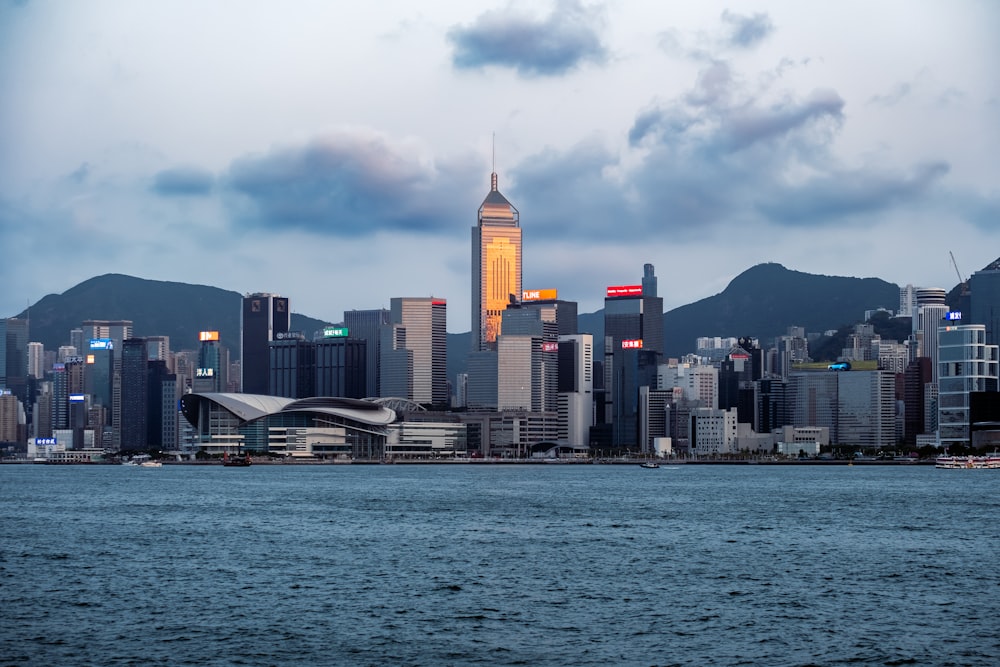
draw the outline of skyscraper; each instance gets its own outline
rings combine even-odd
[[[997,392],[1000,373],[998,369],[998,346],[987,344],[986,326],[981,324],[939,327],[939,366],[939,441],[943,448],[956,445],[969,445],[971,441],[970,420],[970,393],[981,392]]]
[[[391,298],[391,326],[383,330],[381,343],[381,379],[383,396],[405,398],[423,404],[446,405],[448,401],[446,358],[447,347],[446,316],[446,300],[433,297]]]
[[[639,386],[651,384],[650,378],[655,378],[655,370],[663,351],[664,342],[663,323],[663,299],[657,296],[657,285],[653,264],[645,264],[641,285],[608,286],[605,300],[605,351],[604,377],[606,422],[614,423],[613,440],[616,446],[634,445],[638,436],[636,417],[638,408]]]
[[[916,293],[917,303],[912,323],[913,334],[918,343],[919,356],[927,357],[931,359],[932,382],[936,385],[939,371],[938,362],[938,336],[939,328],[943,323],[948,307],[945,302],[946,292],[943,288],[918,288]]]
[[[22,384],[26,381],[27,372],[28,319],[5,318],[0,320],[0,387],[10,386],[16,383]]]
[[[353,310],[344,312],[344,323],[347,329],[347,335],[351,338],[365,341],[366,358],[366,387],[364,396],[371,397],[376,397],[381,395],[379,367],[379,343],[382,330],[390,326],[390,311],[386,309],[373,309],[369,310]]]
[[[588,334],[559,335],[558,348],[558,393],[559,439],[562,444],[586,447],[590,445],[590,429],[593,423],[593,336]]]
[[[125,450],[144,449],[148,446],[148,409],[149,363],[146,339],[142,338],[130,338],[122,342],[121,371],[121,408],[120,447]]]
[[[247,294],[242,300],[241,323],[241,392],[252,394],[267,394],[269,379],[269,344],[277,334],[287,333],[290,328],[290,314],[288,298],[266,293]]]
[[[192,389],[196,392],[218,392],[225,391],[226,383],[224,374],[227,370],[222,363],[223,355],[218,331],[203,331],[199,333],[200,349],[198,350],[197,365],[194,370],[193,384]]]
[[[968,281],[971,291],[970,299],[971,311],[968,317],[968,323],[985,325],[986,331],[986,340],[987,344],[995,345],[1000,344],[1000,258],[980,271],[973,274]]]
[[[496,337],[501,331],[501,317],[508,304],[520,297],[522,286],[522,241],[518,210],[497,190],[497,175],[495,171],[491,175],[491,189],[478,210],[478,225],[472,229],[472,321],[471,338],[473,351],[496,349]]]

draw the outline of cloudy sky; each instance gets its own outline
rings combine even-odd
[[[637,2],[316,1],[270,2],[0,1],[0,316],[11,316],[42,297],[106,272],[289,296],[294,311],[337,322],[345,309],[387,307],[392,296],[439,296],[449,300],[449,332],[470,330],[470,230],[489,187],[493,140],[500,189],[522,214],[525,288],[555,288],[587,313],[602,307],[605,286],[640,282],[643,263],[654,263],[667,309],[720,292],[735,275],[760,262],[778,262],[791,269],[949,288],[958,281],[949,250],[965,277],[1000,256],[1000,2]]]

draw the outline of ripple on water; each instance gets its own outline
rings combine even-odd
[[[922,467],[853,470],[751,466],[680,467],[658,476],[636,475],[630,466],[364,466],[253,468],[236,477],[226,468],[167,466],[140,479],[125,467],[0,466],[6,513],[0,524],[0,607],[4,623],[0,649],[4,665],[295,665],[299,664],[502,665],[832,665],[992,665],[1000,647],[992,628],[1000,608],[1000,575],[989,565],[1000,536],[994,520],[1000,476],[953,477]]]

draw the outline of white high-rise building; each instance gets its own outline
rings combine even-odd
[[[912,327],[913,334],[917,341],[918,347],[918,356],[931,358],[932,378],[933,383],[938,382],[938,331],[948,311],[945,301],[946,291],[941,288],[918,288],[916,291],[917,305],[914,312]]]
[[[44,377],[45,368],[44,365],[44,345],[40,342],[29,342],[27,345],[27,367],[28,375],[39,379]]]
[[[737,434],[737,412],[735,408],[727,410],[708,408],[696,408],[691,411],[690,418],[690,440],[693,453],[698,456],[711,455],[722,455],[734,453],[736,448]]]
[[[593,336],[589,334],[560,335],[558,345],[558,398],[559,442],[572,446],[588,447],[590,430],[594,420],[593,405]]]
[[[900,296],[899,309],[897,312],[897,317],[912,317],[916,306],[916,290],[912,284],[908,284],[900,289]]]

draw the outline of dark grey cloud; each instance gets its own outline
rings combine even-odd
[[[721,19],[727,29],[726,37],[728,45],[743,48],[750,48],[767,38],[773,32],[774,27],[767,13],[758,13],[748,16],[737,14],[726,10],[721,14]]]
[[[722,136],[730,150],[739,150],[756,143],[786,136],[790,132],[809,123],[823,119],[827,119],[839,124],[843,119],[844,100],[834,91],[828,90],[815,91],[803,102],[788,101],[768,108],[744,108],[732,110],[724,122]]]
[[[627,159],[582,146],[560,154],[549,152],[532,157],[517,169],[518,194],[526,198],[523,210],[532,211],[530,230],[540,225],[547,234],[565,228],[568,241],[649,236],[681,240],[705,237],[724,224],[736,226],[769,223],[788,226],[856,225],[891,210],[925,204],[937,193],[949,167],[942,161],[914,167],[907,172],[890,172],[873,167],[847,168],[836,157],[831,145],[847,120],[844,99],[834,90],[817,90],[805,97],[779,96],[766,100],[741,88],[724,63],[707,62],[692,91],[672,102],[639,111],[628,133],[629,145],[638,151]]]
[[[256,228],[298,229],[325,235],[351,237],[364,236],[384,231],[406,231],[422,233],[453,231],[458,220],[480,203],[475,201],[455,202],[454,192],[476,192],[469,163],[455,162],[428,166],[403,155],[383,140],[346,135],[341,135],[300,146],[273,150],[267,154],[248,156],[234,162],[225,179],[228,204],[239,223]],[[484,175],[483,196],[489,188]]]
[[[152,190],[162,196],[199,196],[209,194],[214,186],[214,177],[210,172],[194,167],[176,167],[158,172],[153,179]]]
[[[600,238],[618,225],[628,228],[633,218],[630,205],[621,185],[606,178],[606,171],[618,166],[618,158],[601,146],[593,143],[582,143],[565,152],[547,149],[526,159],[513,170],[517,185],[509,194],[499,187],[522,213],[521,224],[531,238],[561,238],[570,243],[577,239],[588,243],[594,238]]]
[[[452,62],[456,68],[475,69],[493,65],[515,69],[521,76],[551,76],[564,74],[586,62],[602,63],[606,57],[606,50],[600,38],[601,17],[597,10],[583,7],[577,0],[560,0],[550,15],[540,20],[522,15],[509,8],[485,13],[469,26],[456,26],[449,31],[447,36],[454,48]]]

